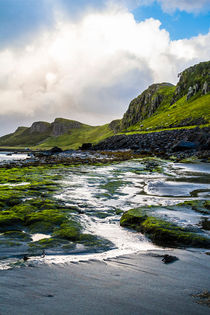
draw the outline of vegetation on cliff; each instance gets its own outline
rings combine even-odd
[[[40,148],[47,149],[56,146],[62,147],[64,149],[78,149],[83,143],[87,142],[96,143],[104,139],[113,135],[115,133],[110,128],[108,124],[101,126],[91,126],[83,124],[79,122],[74,121],[60,118],[56,118],[54,122],[50,124],[46,122],[39,122],[33,123],[30,128],[24,127],[19,127],[14,133],[4,136],[0,138],[0,146],[5,147],[27,147]]]
[[[200,126],[201,127],[210,125],[210,114],[209,110],[210,102],[210,61],[200,63],[183,71],[179,76],[179,81],[175,87],[169,83],[161,83],[152,85],[140,95],[131,101],[128,109],[121,120],[114,120],[109,124],[95,127],[83,124],[79,122],[61,118],[56,118],[53,123],[41,122],[34,122],[30,128],[20,127],[13,133],[0,138],[0,146],[4,147],[11,146],[43,148],[47,148],[55,146],[59,146],[65,149],[78,149],[83,143],[90,142],[95,144],[117,133],[144,132],[175,128]]]
[[[204,62],[184,70],[179,76],[180,78],[176,86],[165,83],[159,84],[154,84],[145,91],[130,103],[129,107],[122,120],[120,128],[121,132],[135,130],[152,130],[186,126],[209,125],[210,123],[210,114],[209,110],[210,102],[210,62]]]

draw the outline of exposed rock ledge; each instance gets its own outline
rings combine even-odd
[[[157,155],[171,155],[176,152],[183,152],[187,155],[191,155],[195,153],[207,151],[205,155],[208,155],[210,148],[210,141],[209,132],[210,128],[206,127],[201,129],[197,127],[196,128],[190,129],[171,130],[149,133],[145,134],[119,135],[114,136],[107,139],[94,146],[92,150],[115,150],[130,149],[135,151],[139,153],[146,152]]]

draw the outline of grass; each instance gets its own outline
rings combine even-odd
[[[186,126],[181,126],[182,122],[188,120],[189,127],[188,125],[187,128],[191,128],[198,124],[193,123],[198,119],[202,119],[205,123],[201,125],[208,126],[210,125],[210,113],[209,109],[210,101],[210,94],[204,95],[196,99],[187,101],[185,96],[178,100],[177,102],[170,106],[165,104],[158,109],[153,116],[142,121],[128,128],[128,132],[143,129],[141,130],[152,130],[156,131],[158,130],[173,129],[171,128],[177,129],[177,127],[186,128]],[[144,125],[141,129],[139,125]]]
[[[70,149],[77,149],[84,143],[89,143],[96,144],[103,140],[112,136],[118,132],[118,134],[146,133],[166,130],[189,129],[199,126],[201,128],[210,126],[210,113],[209,109],[210,103],[210,92],[206,95],[201,95],[201,89],[187,101],[187,89],[197,81],[201,87],[208,78],[209,61],[187,69],[182,74],[180,80],[177,86],[168,85],[164,83],[151,85],[147,90],[133,100],[131,102],[127,111],[121,120],[116,120],[108,124],[100,126],[91,126],[66,119],[61,118],[57,118],[53,124],[45,123],[50,126],[44,133],[31,133],[30,128],[20,127],[13,133],[0,138],[0,146],[3,148],[23,148],[28,147],[32,149],[48,149],[57,146],[65,150]],[[58,124],[65,133],[59,136],[53,136],[53,125]],[[181,94],[176,92],[181,88]],[[175,99],[178,99],[174,104]]]
[[[9,135],[3,136],[5,137],[0,138],[0,145],[3,146],[14,146],[19,147],[17,146],[26,147],[32,146],[36,143],[38,143],[42,141],[48,137],[49,136],[49,132],[48,131],[41,133],[30,133],[30,132],[29,128],[22,128],[22,129],[15,132]]]
[[[146,119],[150,117],[156,113],[158,108],[160,107],[164,108],[170,104],[173,94],[175,90],[175,86],[171,86],[163,84],[154,84],[147,89],[143,93],[133,100],[131,102],[128,109],[124,115],[121,124],[121,130],[128,129],[132,126],[136,124],[137,122],[141,122]]]
[[[51,137],[49,138],[44,142],[38,146],[35,146],[35,148],[44,149],[50,148],[54,146],[58,146],[62,148],[63,149],[77,149],[84,143],[94,143],[94,144],[99,142],[110,136],[114,135],[114,132],[109,128],[108,124],[106,125],[93,127],[89,126],[83,126],[82,128],[78,129],[73,129],[66,134],[62,135],[58,137]]]
[[[57,118],[54,123],[58,124],[60,123],[64,129],[70,129],[63,134],[59,136],[53,136],[52,131],[52,126],[47,129],[46,132],[40,133],[30,132],[30,128],[22,127],[18,128],[14,133],[4,136],[0,138],[0,144],[1,148],[11,148],[18,149],[28,147],[32,149],[48,149],[57,146],[61,147],[63,149],[77,149],[84,143],[97,143],[101,141],[110,136],[114,135],[114,131],[110,128],[108,124],[100,126],[91,126],[65,119]]]
[[[195,125],[191,126],[176,127],[170,128],[160,128],[153,130],[149,128],[151,130],[143,131],[145,130],[134,129],[137,128],[136,126],[129,131],[127,130],[123,132],[118,133],[118,135],[125,134],[125,135],[140,134],[146,134],[158,132],[165,131],[176,130],[193,129],[197,127],[198,127],[197,125]],[[210,124],[202,124],[204,125],[199,125],[199,126],[199,128],[210,127]]]

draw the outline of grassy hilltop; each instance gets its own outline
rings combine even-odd
[[[53,123],[41,122],[34,122],[30,128],[24,127],[19,127],[15,132],[0,138],[0,147],[22,147],[41,148],[43,149],[58,146],[64,149],[76,149],[84,143],[89,142],[96,144],[106,138],[118,133],[128,134],[135,133],[153,132],[158,130],[186,128],[209,126],[210,122],[210,61],[200,63],[183,71],[179,76],[179,83],[175,86],[169,83],[161,83],[152,85],[130,103],[128,109],[122,119],[112,121],[111,123],[101,126],[90,126],[79,122],[61,118],[56,118]]]

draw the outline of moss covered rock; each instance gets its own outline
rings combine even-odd
[[[185,206],[190,208],[195,211],[199,212],[203,214],[210,214],[210,201],[208,200],[189,200],[191,201],[186,201],[182,203],[178,204],[178,206]]]
[[[61,224],[59,228],[55,230],[55,231],[53,234],[54,237],[65,239],[72,241],[79,241],[80,239],[80,234],[81,226],[76,222],[71,220],[67,223]]]
[[[123,214],[120,221],[120,225],[125,227],[129,227],[134,229],[138,231],[139,229],[140,231],[140,224],[146,220],[147,216],[143,210],[141,209],[132,209],[128,211],[123,213]]]
[[[31,238],[29,234],[21,231],[6,231],[8,232],[4,232],[3,235],[5,237],[15,239],[22,241],[28,242],[26,241],[31,241]]]
[[[190,232],[185,229],[161,219],[146,215],[145,212],[140,209],[134,209],[128,211],[124,213],[120,221],[120,225],[132,228],[145,234],[155,243],[159,245],[166,246],[190,246],[199,247],[210,248],[210,239],[207,238],[195,233]]]

